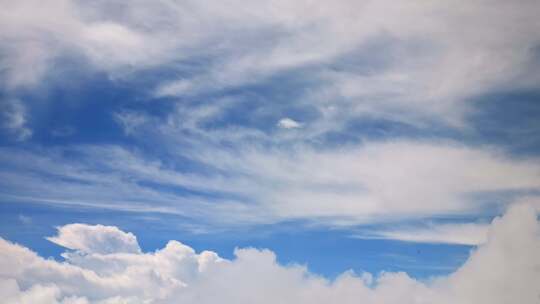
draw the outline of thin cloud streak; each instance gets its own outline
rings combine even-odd
[[[426,227],[404,227],[393,229],[368,231],[355,234],[351,237],[362,239],[382,239],[395,240],[407,242],[426,243],[436,243],[476,246],[483,244],[487,241],[487,237],[489,226],[488,224],[460,223],[459,224],[454,223],[450,224],[433,224]]]

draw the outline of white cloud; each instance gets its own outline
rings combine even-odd
[[[537,303],[540,290],[537,283],[540,279],[540,224],[537,220],[535,209],[527,205],[515,205],[502,217],[494,220],[489,231],[488,241],[476,249],[465,263],[454,273],[425,282],[416,281],[403,273],[382,273],[374,278],[369,273],[358,276],[348,271],[332,281],[311,273],[305,267],[294,265],[282,266],[277,263],[275,255],[269,250],[237,249],[233,260],[225,260],[208,251],[197,253],[192,248],[175,241],[170,241],[165,248],[149,253],[129,253],[115,252],[99,253],[89,252],[84,254],[71,252],[64,255],[66,261],[62,263],[40,257],[26,248],[0,239],[0,297],[19,303],[215,303],[326,303],[330,301],[338,303],[453,303],[476,304]],[[97,240],[81,235],[82,239]]]
[[[338,219],[356,222],[391,219],[397,217],[417,217],[447,214],[477,213],[490,201],[476,201],[473,195],[501,191],[524,191],[539,188],[540,168],[533,165],[533,159],[513,159],[489,149],[469,147],[450,142],[446,143],[439,142],[435,143],[396,140],[383,142],[366,142],[361,146],[337,150],[317,151],[310,148],[296,146],[292,152],[288,149],[260,149],[249,147],[233,153],[199,150],[189,155],[199,161],[222,171],[231,173],[230,181],[247,175],[252,186],[240,193],[253,195],[260,208],[267,208],[266,215],[273,214],[278,218],[315,218],[320,221]]]
[[[49,285],[43,285],[37,284],[24,291],[21,291],[17,281],[13,279],[0,279],[0,294],[6,303],[29,304],[37,304],[78,303],[87,303],[87,301],[82,300],[82,302],[74,302],[75,298],[71,298],[67,297],[61,302],[58,301],[61,294],[60,290],[57,287]]]
[[[537,219],[537,214],[532,206],[520,205],[510,209],[503,218],[495,218],[488,234],[488,242],[473,253],[467,262],[449,278],[451,289],[457,297],[455,303],[506,303],[516,301],[527,303],[537,302],[540,292],[537,282],[540,274],[540,246],[539,237],[540,229]],[[498,287],[499,291],[492,290],[493,285]]]
[[[157,85],[157,95],[190,95],[263,81],[279,74],[299,71],[310,87],[302,87],[287,106],[315,108],[317,112],[306,125],[283,116],[277,126],[297,131],[271,134],[253,127],[230,124],[204,131],[200,125],[224,118],[223,111],[238,104],[233,98],[197,99],[196,106],[178,103],[171,115],[162,120],[136,112],[120,111],[114,117],[127,133],[148,146],[156,145],[170,153],[167,164],[115,146],[68,146],[83,156],[80,162],[63,159],[61,148],[39,151],[1,150],[2,161],[15,165],[0,173],[4,195],[14,199],[40,200],[50,203],[106,207],[125,210],[168,212],[232,224],[273,222],[289,219],[318,219],[335,224],[350,224],[402,217],[427,217],[435,215],[478,212],[481,205],[469,195],[494,192],[534,190],[540,188],[538,159],[534,158],[516,160],[485,147],[472,147],[453,143],[400,141],[363,143],[360,147],[328,147],[322,151],[299,143],[312,142],[362,113],[420,125],[426,120],[459,123],[462,114],[470,109],[466,99],[493,90],[516,89],[536,86],[538,78],[535,48],[540,42],[537,1],[480,1],[457,5],[451,2],[415,3],[408,1],[337,1],[321,4],[314,11],[311,1],[231,1],[220,3],[201,1],[133,1],[128,4],[103,1],[90,3],[66,0],[52,1],[45,6],[39,0],[1,1],[0,20],[0,66],[6,79],[5,90],[41,83],[45,75],[66,58],[77,60],[82,57],[89,64],[80,66],[107,72],[112,78],[128,76],[146,69],[179,67],[181,78]],[[21,102],[5,121],[20,140],[30,137],[26,107]],[[149,187],[150,182],[204,192],[217,192],[227,199],[179,195]],[[187,158],[210,170],[206,173],[177,171],[173,167]],[[272,97],[254,107],[248,116],[276,114]],[[45,178],[51,172],[66,179]]]
[[[7,73],[7,86],[14,87],[38,83],[61,58],[83,57],[90,63],[90,67],[107,72],[113,77],[121,77],[144,69],[188,63],[208,57],[207,64],[194,73],[180,73],[182,78],[158,85],[156,92],[167,95],[189,95],[229,87],[259,82],[275,74],[305,68],[311,68],[303,76],[319,83],[302,102],[314,102],[322,107],[330,101],[345,100],[343,112],[385,112],[434,114],[440,119],[456,122],[467,108],[463,103],[470,97],[493,89],[535,87],[538,81],[535,49],[540,41],[540,24],[535,13],[539,9],[537,1],[477,1],[456,5],[450,1],[436,2],[385,1],[363,2],[344,0],[321,4],[313,11],[311,1],[249,1],[237,0],[221,3],[202,1],[175,2],[171,1],[133,1],[128,4],[102,1],[92,3],[64,0],[51,1],[46,7],[36,0],[2,1],[3,9],[0,13],[0,35],[3,58],[0,64]],[[371,47],[380,41],[381,45],[375,52]]]
[[[453,142],[437,143],[398,140],[382,142],[366,142],[361,146],[338,150],[319,151],[305,146],[282,149],[259,149],[252,146],[230,151],[218,150],[196,145],[182,150],[177,156],[183,159],[190,159],[211,170],[204,173],[178,170],[155,159],[150,159],[136,152],[113,146],[73,146],[66,149],[80,156],[76,161],[64,159],[62,149],[36,153],[14,149],[0,149],[0,159],[11,164],[1,175],[0,184],[10,199],[39,201],[55,204],[80,205],[134,211],[151,211],[181,214],[216,225],[232,226],[241,224],[270,223],[293,219],[305,219],[327,225],[340,225],[393,220],[397,218],[418,218],[445,215],[478,214],[483,212],[487,205],[492,210],[509,199],[482,199],[484,194],[511,193],[517,194],[540,188],[540,163],[534,158],[515,159],[488,149],[460,145]],[[184,195],[161,191],[145,184],[180,187],[207,193],[218,193],[220,197]],[[41,178],[53,173],[61,179]],[[169,159],[169,163],[174,161],[174,153]]]
[[[290,107],[312,106],[321,114],[305,125],[286,117],[278,121],[279,127],[299,130],[271,135],[252,127],[234,126],[207,131],[199,126],[220,116],[235,100],[200,101],[195,108],[178,106],[164,124],[134,112],[119,112],[115,117],[128,135],[138,135],[141,129],[171,154],[166,163],[116,146],[78,146],[45,148],[38,150],[0,148],[0,162],[6,165],[0,174],[1,197],[17,200],[128,210],[174,213],[222,226],[268,223],[303,218],[327,225],[347,225],[396,219],[481,213],[484,207],[498,208],[498,200],[477,201],[485,193],[519,193],[540,189],[540,162],[534,157],[515,159],[488,147],[468,146],[452,142],[397,140],[382,142],[363,142],[361,146],[319,150],[290,139],[312,139],[329,131],[339,130],[349,119],[362,114],[420,125],[433,120],[463,126],[462,116],[470,110],[472,97],[493,91],[537,87],[539,80],[537,47],[540,43],[539,1],[416,2],[404,1],[335,1],[313,6],[312,1],[176,1],[86,2],[66,0],[40,1],[34,0],[0,1],[0,65],[3,91],[16,95],[18,90],[46,86],[65,61],[82,60],[80,67],[107,73],[112,79],[131,76],[140,71],[165,67],[182,76],[156,85],[156,96],[189,96],[281,78],[276,76],[299,71],[309,87],[301,87]],[[48,303],[140,302],[142,298],[164,303],[177,296],[188,302],[206,303],[224,299],[238,303],[259,300],[262,292],[283,298],[268,298],[268,302],[328,302],[340,297],[344,303],[366,298],[365,302],[491,303],[536,301],[530,282],[538,282],[537,260],[511,246],[533,248],[527,252],[538,253],[536,240],[523,230],[527,243],[506,234],[532,222],[523,211],[513,211],[493,229],[493,235],[458,272],[431,287],[401,274],[382,274],[375,289],[370,289],[363,281],[347,273],[333,283],[308,273],[302,267],[280,267],[269,251],[239,250],[235,261],[224,261],[211,252],[197,254],[190,248],[175,241],[156,253],[141,253],[135,237],[114,227],[75,224],[59,228],[59,235],[49,239],[76,252],[65,253],[67,264],[42,259],[27,249],[2,241],[0,289],[10,301],[36,303],[40,299]],[[424,242],[481,243],[483,227],[468,224],[461,226],[434,226],[429,230],[384,230],[378,237]],[[2,128],[20,142],[31,137],[28,112],[33,106],[12,98],[2,104]],[[150,185],[181,187],[203,193],[218,193],[215,197],[161,191]],[[254,112],[275,115],[274,100],[268,98]],[[205,171],[179,171],[176,165],[190,159]],[[488,282],[480,277],[493,268],[496,277]],[[79,157],[67,160],[65,151],[76,153]],[[225,140],[230,150],[217,145]],[[177,130],[192,134],[188,138]]]
[[[292,119],[288,118],[283,118],[278,121],[277,126],[281,128],[288,129],[300,128],[302,125],[302,124]]]
[[[411,227],[361,232],[353,236],[359,238],[367,238],[399,240],[408,242],[431,243],[442,243],[468,245],[479,245],[486,242],[489,225],[485,224],[465,223],[457,224],[454,223],[450,224],[433,224],[426,227]]]
[[[117,253],[138,253],[140,250],[136,237],[130,233],[126,233],[113,226],[77,224],[70,224],[58,228],[58,236],[54,237],[47,237],[49,241],[69,249],[78,250],[85,253],[96,253],[100,254]]]

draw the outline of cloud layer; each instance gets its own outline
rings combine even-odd
[[[482,195],[497,194],[502,192],[525,193],[540,188],[540,167],[534,158],[514,159],[487,149],[469,147],[452,142],[435,144],[415,141],[389,141],[385,142],[367,142],[361,146],[348,149],[322,151],[300,146],[294,149],[261,149],[250,146],[234,151],[209,149],[204,147],[184,150],[181,155],[207,169],[204,173],[177,171],[157,159],[149,159],[139,153],[115,146],[75,146],[48,154],[0,148],[0,161],[9,161],[10,166],[2,173],[4,194],[11,199],[26,200],[75,206],[89,206],[141,212],[152,211],[184,215],[218,226],[273,223],[285,220],[314,219],[325,225],[349,225],[388,221],[393,219],[422,218],[443,215],[481,214],[488,205],[497,214],[502,201],[494,199],[482,199]],[[67,153],[78,156],[74,162],[62,156]],[[162,191],[168,187],[178,191]]]
[[[114,227],[73,224],[59,228],[59,234],[51,239],[60,244],[80,244],[68,246],[77,250],[64,252],[64,263],[42,258],[30,250],[2,239],[0,241],[0,296],[10,303],[251,303],[326,303],[330,301],[338,303],[471,303],[479,304],[518,303],[529,304],[538,303],[540,288],[537,283],[540,279],[540,224],[537,220],[536,209],[528,205],[514,205],[505,214],[492,222],[486,243],[474,250],[461,268],[446,277],[439,277],[423,282],[414,280],[404,273],[382,273],[375,276],[365,273],[358,275],[348,271],[332,281],[311,273],[305,267],[297,265],[282,266],[277,263],[275,255],[269,250],[249,249],[236,249],[234,260],[225,260],[209,250],[198,253],[188,246],[172,240],[162,249],[146,253],[139,252],[133,236]],[[102,240],[116,240],[113,247]],[[135,249],[127,253],[125,248]]]
[[[34,0],[0,1],[0,60],[2,129],[17,141],[39,139],[32,145],[0,148],[0,196],[5,199],[145,212],[149,211],[173,213],[209,223],[222,225],[274,223],[286,220],[313,220],[328,225],[347,225],[396,219],[481,214],[487,204],[493,211],[510,200],[485,198],[494,194],[515,195],[540,190],[540,169],[538,157],[517,158],[494,147],[464,140],[469,126],[465,117],[477,109],[472,101],[478,96],[510,90],[535,89],[538,83],[539,7],[538,1],[479,1],[456,5],[450,1],[433,3],[402,1],[337,1],[321,4],[306,0],[288,1],[250,1],[232,0],[222,4],[205,1],[93,1],[55,0],[46,5]],[[108,109],[104,104],[90,105],[89,115],[76,113],[76,98],[59,107],[42,92],[60,83],[62,96],[71,86],[93,98],[100,93],[85,91],[87,83],[73,84],[79,74],[107,76],[113,92],[121,87],[141,87],[140,91]],[[103,121],[117,123],[126,138],[100,138],[116,130],[91,130]],[[58,118],[81,117],[70,122],[86,121],[80,126],[56,125],[54,111],[59,109]],[[387,138],[386,131],[390,128],[421,130],[410,137],[398,132]],[[49,134],[34,134],[31,123],[40,119],[30,115],[52,117],[35,131]],[[31,97],[36,95],[46,96],[41,109]],[[364,121],[375,122],[375,131],[362,129]],[[430,128],[444,128],[443,136]]]
[[[276,75],[307,70],[302,76],[317,84],[303,100],[308,100],[322,110],[330,104],[346,106],[347,110],[340,110],[340,119],[360,111],[387,115],[393,112],[427,115],[437,115],[438,119],[456,123],[466,107],[462,105],[468,97],[504,87],[521,88],[534,87],[538,82],[537,47],[540,41],[539,31],[540,25],[534,13],[539,9],[537,1],[478,1],[458,5],[446,1],[434,3],[412,3],[408,1],[373,1],[361,2],[344,0],[315,4],[308,0],[286,1],[248,1],[236,0],[221,4],[207,1],[132,1],[128,4],[117,1],[98,1],[91,3],[66,0],[55,0],[45,6],[39,1],[3,1],[0,26],[2,60],[6,89],[38,85],[45,75],[54,75],[54,67],[67,60],[83,62],[88,70],[103,71],[115,78],[129,77],[137,72],[160,67],[175,68],[181,77],[159,84],[154,91],[159,95],[191,95],[261,82]]]

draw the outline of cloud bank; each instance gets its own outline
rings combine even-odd
[[[198,253],[188,246],[176,241],[170,241],[165,247],[154,252],[140,252],[133,236],[114,227],[75,224],[59,227],[58,235],[50,239],[59,244],[74,249],[63,253],[64,262],[42,258],[29,249],[2,239],[0,241],[0,296],[10,303],[246,303],[411,303],[452,303],[477,304],[518,303],[529,304],[538,303],[540,296],[540,228],[535,208],[524,204],[511,206],[504,216],[494,219],[490,227],[486,243],[471,252],[469,259],[455,272],[447,276],[433,278],[427,281],[417,281],[404,273],[356,274],[348,271],[332,281],[309,272],[306,267],[297,265],[279,266],[272,251],[249,248],[236,250],[234,260],[221,259],[215,252],[205,251]],[[104,240],[116,240],[112,247]]]

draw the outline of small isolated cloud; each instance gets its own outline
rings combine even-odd
[[[302,127],[302,124],[290,118],[282,118],[282,119],[278,121],[277,126],[281,128],[288,129],[293,129]]]
[[[69,249],[76,250],[86,253],[108,254],[109,253],[138,253],[140,250],[136,237],[131,233],[124,232],[114,226],[92,225],[80,224],[76,223],[58,227],[58,235],[54,237],[47,237],[49,241]]]
[[[505,304],[509,303],[538,304],[540,273],[540,227],[534,207],[526,205],[513,205],[504,216],[495,219],[490,226],[486,243],[478,247],[458,270],[446,276],[437,277],[427,282],[418,281],[403,273],[384,272],[376,276],[366,273],[357,275],[350,270],[331,281],[310,272],[304,267],[296,265],[283,266],[278,264],[276,255],[269,250],[235,249],[235,259],[227,260],[210,251],[196,252],[190,247],[177,241],[171,241],[162,249],[146,253],[139,252],[134,235],[110,226],[73,224],[60,227],[57,236],[49,239],[63,246],[85,251],[63,253],[64,263],[40,257],[29,249],[0,238],[0,297],[8,303],[258,303],[355,303],[418,304],[422,303]]]

